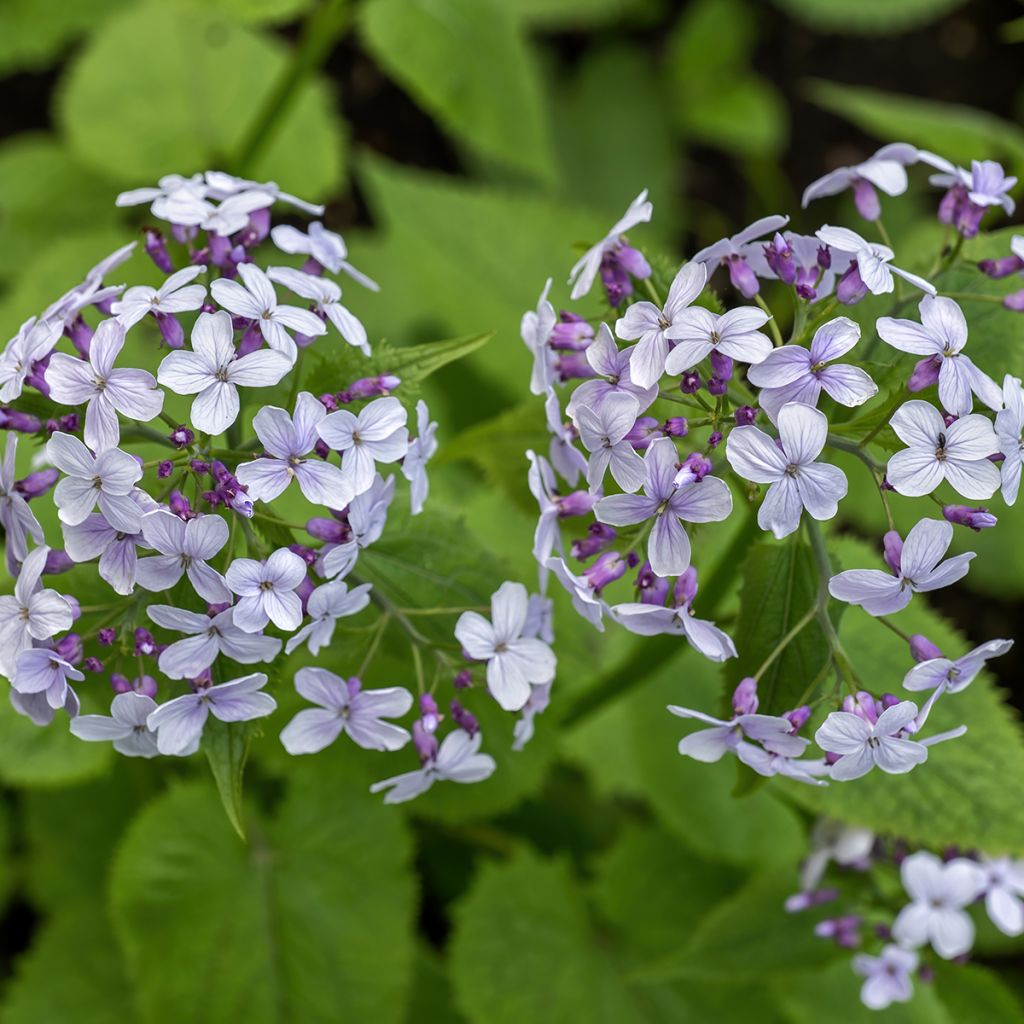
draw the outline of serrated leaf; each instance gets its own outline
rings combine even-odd
[[[243,819],[242,796],[244,770],[250,746],[252,725],[247,722],[237,722],[227,723],[211,717],[203,730],[202,747],[208,761],[225,812],[231,825],[242,840],[246,841],[246,833]]]
[[[396,375],[412,386],[416,386],[439,369],[476,351],[493,338],[494,332],[490,331],[484,333],[458,338],[390,349],[388,356],[388,364]]]
[[[890,0],[868,0],[852,4],[844,0],[773,0],[786,13],[821,31],[879,35],[905,31],[927,25],[942,18],[951,11],[964,4],[966,0],[900,0],[894,3]]]

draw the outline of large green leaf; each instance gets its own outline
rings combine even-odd
[[[287,796],[273,820],[250,824],[251,846],[243,845],[228,825],[213,786],[196,784],[174,788],[143,811],[129,829],[111,870],[111,907],[128,969],[136,985],[142,1019],[152,1024],[185,1020],[218,1024],[244,1019],[255,1024],[286,1021],[401,1020],[412,967],[413,884],[407,870],[411,847],[400,818],[368,794],[358,774],[330,777],[301,765],[293,771]],[[153,969],[154,952],[159,950],[159,969]]]
[[[363,37],[377,62],[469,149],[512,168],[546,179],[551,177],[550,139],[538,74],[512,8],[501,0],[371,0],[362,7],[361,21]]]
[[[0,35],[0,71],[7,72],[24,69],[34,70],[44,67],[58,56],[64,48],[86,32],[100,28],[110,13],[126,6],[128,0],[79,0],[71,4],[63,0],[6,0],[3,6],[3,31]]]
[[[852,4],[844,0],[775,0],[776,4],[790,15],[821,31],[872,34],[886,34],[913,29],[936,21],[963,4],[965,0],[865,0]]]
[[[76,58],[58,94],[57,117],[75,153],[87,164],[125,186],[147,184],[172,171],[186,173],[233,161],[248,129],[290,58],[281,42],[237,23],[218,10],[174,4],[149,3],[118,13]],[[335,191],[341,183],[343,135],[331,98],[322,81],[306,83],[276,131],[264,141],[247,171],[255,178],[277,180],[282,187],[314,200]]]

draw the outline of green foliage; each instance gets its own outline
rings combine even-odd
[[[126,187],[146,184],[171,171],[186,173],[232,162],[252,120],[286,66],[287,54],[280,42],[234,22],[216,9],[150,3],[118,13],[78,56],[62,84],[56,113],[70,145],[81,161]],[[285,122],[266,141],[248,172],[259,180],[274,179],[286,188],[314,199],[337,187],[342,173],[343,134],[329,94],[322,82],[313,81],[302,88]],[[136,87],[139,80],[148,83],[145,91]]]
[[[340,1017],[379,1021],[400,1021],[411,972],[413,947],[410,933],[415,895],[408,872],[409,840],[399,818],[384,811],[359,778],[333,778],[299,768],[293,773],[286,798],[272,819],[252,817],[249,847],[241,843],[228,826],[212,787],[195,785],[175,787],[145,810],[130,827],[111,871],[111,906],[116,929],[137,994],[141,1019],[154,1024],[165,1021],[218,1022],[243,1018],[256,1024],[288,1020],[335,1021]],[[161,970],[152,970],[153,951],[160,950]],[[379,970],[380,956],[387,956],[387,972]]]
[[[916,28],[935,21],[964,4],[965,0],[867,0],[853,4],[838,0],[775,0],[776,4],[788,14],[821,31],[884,35]]]
[[[994,972],[983,967],[973,965],[957,969],[960,965],[940,964],[936,974],[936,991],[956,1024],[988,1024],[993,1021],[998,1021],[1002,1024],[1024,1024],[1024,1011],[1017,997],[1008,989]]]
[[[467,147],[482,156],[545,180],[553,177],[549,134],[534,57],[526,46],[512,8],[501,0],[368,0],[361,12],[362,35],[378,63]]]
[[[42,68],[60,54],[74,40],[103,22],[108,13],[125,6],[129,0],[80,0],[70,4],[62,0],[6,0],[3,9],[3,32],[0,36],[0,71],[7,73],[18,70],[33,70]]]
[[[246,835],[243,818],[242,795],[244,769],[248,756],[253,725],[248,722],[224,723],[210,715],[203,732],[202,744],[225,812],[232,827],[244,842]]]

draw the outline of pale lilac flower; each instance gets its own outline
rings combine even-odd
[[[114,204],[119,207],[126,207],[145,204],[152,204],[151,211],[158,218],[173,221],[173,217],[166,216],[168,201],[177,196],[194,198],[200,200],[205,198],[209,190],[201,174],[197,173],[188,178],[177,174],[169,174],[160,178],[157,186],[137,188],[119,193]]]
[[[572,422],[563,420],[559,398],[554,388],[550,388],[545,399],[545,413],[548,430],[551,437],[549,448],[549,458],[554,468],[570,486],[576,486],[581,474],[586,474],[588,460],[574,443],[579,436]]]
[[[965,415],[947,426],[943,415],[930,403],[920,400],[911,400],[902,405],[889,422],[897,435],[908,447],[892,456],[887,465],[886,478],[899,494],[915,497],[930,494],[945,480],[964,497],[979,500],[990,498],[1000,486],[1000,472],[988,457],[997,452],[999,442],[990,420],[979,414]]]
[[[409,447],[401,465],[403,475],[410,482],[410,496],[411,514],[416,515],[421,514],[429,492],[429,479],[426,467],[438,450],[438,444],[435,437],[438,424],[430,419],[430,414],[426,404],[421,398],[416,404],[417,420],[417,437],[409,442]]]
[[[553,572],[556,578],[571,597],[574,608],[578,614],[589,622],[600,632],[604,631],[603,616],[610,613],[609,607],[600,596],[599,592],[587,576],[574,576],[562,557],[546,559],[545,567]]]
[[[919,305],[921,323],[888,317],[878,318],[876,325],[877,333],[887,343],[898,350],[927,357],[915,369],[915,376],[929,381],[937,379],[939,399],[946,411],[955,416],[964,416],[972,410],[972,392],[991,409],[1002,409],[1003,402],[999,387],[962,352],[968,337],[968,324],[958,304],[950,298],[925,296]]]
[[[250,221],[250,215],[259,210],[265,210],[273,204],[273,196],[266,192],[259,190],[250,190],[231,195],[221,201],[215,206],[208,202],[202,204],[202,215],[199,226],[205,231],[225,238],[245,229]]]
[[[602,487],[605,474],[609,469],[615,482],[628,493],[639,489],[645,478],[644,462],[626,437],[634,427],[638,413],[638,404],[632,396],[625,394],[614,394],[607,397],[596,410],[586,406],[577,406],[575,421],[582,444],[590,454],[586,477],[591,490]]]
[[[311,654],[317,655],[321,649],[329,645],[333,637],[336,623],[340,618],[356,614],[369,605],[371,584],[361,584],[350,590],[345,582],[336,580],[320,586],[313,590],[307,601],[306,612],[311,621],[292,636],[287,642],[285,650],[288,655],[305,641]]]
[[[376,463],[388,463],[397,461],[405,456],[408,450],[407,412],[401,402],[395,397],[382,397],[368,403],[357,415],[346,409],[340,409],[327,415],[317,426],[319,437],[331,448],[343,453],[341,472],[355,495],[363,494],[373,483]]]
[[[11,681],[13,688],[21,694],[30,695],[39,694],[44,695],[50,708],[56,710],[66,706],[69,688],[68,680],[81,681],[85,676],[55,651],[45,647],[37,647],[22,651],[17,657]]]
[[[1005,935],[1015,937],[1024,933],[1024,860],[1016,860],[1009,857],[993,858],[983,857],[980,866],[984,876],[984,893],[986,910],[991,921]]]
[[[319,438],[318,428],[328,414],[323,404],[309,392],[299,392],[293,417],[277,406],[263,406],[253,419],[252,425],[268,456],[238,465],[235,471],[238,480],[246,487],[250,499],[268,502],[280,496],[294,479],[305,497],[312,503],[338,509],[345,507],[353,498],[353,490],[341,469],[315,456],[309,458]]]
[[[839,501],[846,495],[848,487],[845,474],[836,466],[816,461],[827,441],[828,423],[824,414],[808,405],[789,403],[778,412],[779,443],[755,426],[736,427],[729,435],[726,454],[732,469],[743,478],[757,483],[770,485],[758,512],[758,524],[764,530],[770,530],[778,540],[797,530],[804,508],[812,518],[821,521],[832,519],[836,515]]]
[[[0,358],[0,402],[6,403],[12,401],[21,395],[25,380],[33,368],[33,364],[50,353],[61,336],[62,326],[58,321],[40,320],[33,317],[23,323],[16,336],[8,342]]]
[[[404,746],[411,737],[407,730],[383,719],[404,716],[413,706],[413,698],[407,689],[396,687],[374,690],[362,690],[357,679],[345,680],[329,671],[314,667],[303,667],[295,674],[294,685],[299,694],[319,708],[301,710],[281,732],[280,739],[287,752],[293,755],[317,753],[330,745],[344,732],[361,748],[382,751],[394,751]]]
[[[948,189],[938,211],[941,222],[951,224],[968,239],[976,235],[986,208],[999,205],[1009,217],[1015,211],[1015,203],[1010,193],[1017,183],[1017,177],[1006,176],[1001,164],[994,161],[973,161],[970,172],[934,154],[923,154],[923,158],[942,173],[930,176],[929,183]]]
[[[680,520],[694,523],[723,521],[732,511],[732,496],[727,484],[716,477],[710,477],[676,486],[674,481],[678,470],[676,449],[671,439],[666,437],[655,440],[648,448],[644,458],[646,473],[643,496],[630,494],[614,495],[600,499],[595,508],[597,520],[613,526],[633,525],[654,518],[648,544],[648,559],[655,573],[660,576],[675,576],[685,572],[690,562],[690,542]]]
[[[365,356],[369,357],[371,353],[366,330],[361,321],[341,303],[342,290],[334,281],[287,267],[270,267],[266,274],[271,280],[282,284],[294,293],[315,303],[317,313],[329,320],[341,336],[348,344],[360,349]]]
[[[173,314],[200,309],[206,295],[206,286],[190,283],[207,269],[201,265],[192,265],[171,274],[158,289],[147,286],[135,286],[127,289],[119,300],[111,305],[111,311],[126,331],[143,319],[148,314]]]
[[[665,361],[665,371],[671,375],[678,375],[695,366],[714,353],[754,365],[764,360],[773,349],[772,342],[759,330],[771,317],[758,307],[738,307],[719,315],[701,307],[692,307],[684,312],[665,333],[676,343]]]
[[[197,594],[210,603],[226,603],[233,599],[222,575],[208,564],[209,560],[221,550],[229,540],[229,529],[226,521],[218,515],[198,515],[186,522],[169,510],[157,509],[143,516],[142,531],[145,543],[160,554],[139,560],[136,570],[137,583],[144,589],[155,592],[169,590],[186,574]]]
[[[523,750],[533,737],[535,730],[535,718],[546,710],[550,703],[551,683],[531,686],[531,695],[521,710],[520,717],[513,727],[513,741],[512,749],[517,752]]]
[[[5,537],[5,551],[9,570],[13,572],[16,565],[24,560],[28,552],[28,537],[32,538],[37,545],[44,543],[44,534],[38,521],[25,498],[16,489],[16,459],[18,440],[16,433],[9,431],[6,438],[3,457],[0,461],[0,521]]]
[[[666,361],[670,349],[669,338],[676,336],[668,332],[678,324],[683,313],[704,289],[707,279],[707,268],[699,262],[690,262],[682,266],[672,282],[664,308],[660,310],[650,301],[638,301],[631,304],[624,315],[616,322],[615,334],[625,340],[638,340],[630,356],[630,369],[632,380],[641,388],[654,387],[665,371]]]
[[[810,743],[807,739],[793,734],[791,724],[787,718],[758,714],[739,714],[728,720],[723,720],[689,708],[671,705],[666,709],[679,717],[697,720],[711,727],[692,732],[679,741],[678,750],[680,754],[705,763],[716,763],[727,753],[736,754],[744,738],[757,741],[769,752],[791,758],[799,757]]]
[[[491,756],[479,753],[483,735],[479,731],[473,735],[457,728],[442,740],[436,753],[419,770],[402,774],[373,784],[369,790],[374,793],[386,791],[385,803],[401,803],[412,799],[429,790],[435,781],[451,781],[461,783],[481,782],[494,772],[497,765]]]
[[[802,235],[789,231],[776,233],[769,243],[744,246],[744,257],[750,269],[757,277],[768,280],[779,280],[794,287],[797,297],[812,303],[830,295],[834,290],[836,279],[848,270],[849,258],[837,253],[831,253],[814,235]]]
[[[994,427],[997,438],[998,449],[1004,457],[1001,468],[1001,488],[1004,501],[1011,506],[1016,502],[1020,486],[1022,462],[1024,458],[1024,393],[1019,379],[1006,373],[1003,385],[1003,408],[996,414]]]
[[[701,250],[694,255],[691,262],[705,264],[709,278],[720,263],[727,267],[731,282],[746,298],[751,298],[759,292],[759,284],[747,260],[757,241],[765,236],[780,230],[789,222],[789,216],[770,215],[759,219],[729,238],[724,238]]]
[[[956,693],[966,689],[990,659],[1001,656],[1009,651],[1013,644],[1013,640],[997,639],[982,644],[955,660],[939,657],[921,661],[908,671],[903,681],[904,688],[912,691],[933,690],[941,687],[945,692]]]
[[[395,478],[391,476],[384,480],[378,473],[368,490],[354,498],[348,507],[347,517],[352,539],[348,543],[324,546],[318,568],[327,577],[345,577],[355,564],[360,550],[368,547],[379,539],[386,524],[388,510],[393,499],[395,488]]]
[[[126,328],[116,320],[108,318],[98,326],[90,344],[88,362],[64,353],[54,353],[45,374],[52,398],[59,403],[72,406],[88,403],[85,416],[84,440],[97,453],[117,445],[119,438],[118,411],[129,418],[146,422],[158,415],[163,408],[164,396],[150,372],[134,369],[115,369],[113,365],[124,344]]]
[[[372,291],[379,291],[379,285],[354,267],[347,259],[347,247],[341,235],[324,228],[321,222],[315,221],[309,224],[306,234],[289,225],[277,225],[271,229],[271,237],[275,245],[284,252],[291,254],[303,254],[309,256],[324,268],[335,274],[343,272]]]
[[[261,692],[267,681],[267,675],[255,673],[217,685],[202,688],[162,704],[148,715],[146,723],[156,734],[157,747],[161,754],[183,756],[190,750],[196,749],[209,714],[226,723],[252,720],[270,715],[276,709],[276,701],[268,694]]]
[[[853,957],[853,970],[865,979],[860,991],[860,997],[863,1004],[871,1010],[882,1010],[895,1003],[909,1002],[913,994],[912,974],[916,971],[919,960],[918,954],[894,944],[886,944],[877,957],[861,953]]]
[[[82,310],[91,305],[99,304],[117,296],[123,291],[124,285],[103,287],[103,278],[111,271],[127,260],[133,252],[137,243],[133,241],[116,250],[87,272],[82,283],[74,287],[52,303],[42,314],[41,320],[59,322],[58,326],[62,329],[72,324]]]
[[[282,190],[276,182],[258,182],[246,179],[220,171],[207,171],[204,176],[210,197],[217,199],[223,199],[242,192],[257,190],[268,194],[276,201],[282,201],[313,216],[320,216],[325,212],[322,205],[310,203]]]
[[[174,351],[164,358],[158,370],[158,379],[161,385],[179,394],[197,394],[190,413],[192,425],[213,435],[220,434],[236,420],[240,406],[237,387],[271,387],[289,373],[292,363],[284,356],[274,351],[260,350],[237,358],[231,316],[223,310],[215,313],[203,313],[197,318],[191,337],[193,351]]]
[[[864,369],[850,364],[828,365],[848,352],[856,345],[860,337],[860,326],[846,317],[837,317],[818,328],[808,350],[796,345],[786,345],[771,351],[763,361],[750,367],[747,374],[748,381],[759,389],[758,403],[775,422],[781,407],[792,401],[816,407],[822,390],[837,403],[849,407],[858,407],[877,393],[878,387]]]
[[[653,206],[647,199],[646,188],[634,199],[621,219],[615,223],[606,236],[587,251],[572,268],[568,281],[572,286],[571,299],[577,301],[589,292],[596,277],[605,253],[623,244],[623,235],[632,228],[642,223],[650,222],[653,212]]]
[[[945,863],[929,851],[919,851],[903,859],[900,868],[901,881],[912,901],[899,912],[893,926],[893,936],[902,946],[916,948],[930,943],[941,958],[950,959],[968,952],[973,944],[975,932],[973,921],[965,909],[984,890],[985,882],[984,874],[978,864],[965,858],[956,858]]]
[[[847,781],[863,776],[876,766],[888,774],[905,774],[927,759],[928,753],[926,746],[919,742],[900,736],[918,717],[918,707],[913,702],[904,701],[885,709],[874,724],[857,715],[846,711],[830,712],[824,724],[815,732],[815,741],[822,750],[839,756],[831,768],[830,777],[836,781]]]
[[[40,580],[50,548],[43,546],[36,548],[26,556],[14,585],[13,594],[0,595],[0,672],[10,679],[13,675],[18,655],[33,646],[33,641],[44,641],[70,628],[74,620],[72,609],[68,601],[54,590],[44,589],[40,586]]]
[[[253,264],[242,263],[238,268],[243,284],[223,278],[211,282],[211,292],[217,303],[238,316],[255,321],[269,347],[294,362],[298,349],[288,330],[296,331],[308,337],[320,336],[327,332],[322,320],[309,310],[294,306],[279,305],[273,285],[264,271]]]
[[[486,662],[487,687],[503,710],[515,711],[523,708],[531,694],[531,684],[551,683],[555,675],[556,659],[550,647],[537,637],[523,637],[528,607],[528,595],[525,587],[518,582],[505,581],[491,597],[491,621],[475,611],[466,611],[461,614],[455,626],[455,637],[472,659]]]
[[[812,851],[801,867],[801,888],[804,893],[812,892],[818,887],[830,862],[834,860],[836,864],[846,868],[867,862],[875,842],[875,834],[869,829],[822,818],[817,822],[812,833]]]
[[[860,280],[869,292],[876,295],[890,293],[894,288],[893,273],[931,295],[937,294],[934,286],[919,276],[891,265],[894,254],[889,247],[875,243],[870,243],[858,234],[847,228],[826,225],[816,232],[816,236],[829,247],[852,257]]]
[[[801,205],[804,209],[814,200],[838,194],[848,188],[853,190],[855,203],[860,214],[867,220],[874,221],[879,218],[881,211],[876,189],[892,197],[901,195],[907,190],[908,180],[906,166],[916,163],[919,158],[918,149],[906,143],[893,143],[883,147],[867,160],[856,165],[837,168],[807,186],[802,196]]]
[[[810,759],[793,757],[772,752],[754,744],[742,741],[736,747],[734,752],[739,760],[758,774],[767,778],[781,776],[810,785],[821,787],[829,785],[821,776],[827,776],[830,770],[824,758]]]
[[[617,394],[628,394],[636,399],[641,414],[657,399],[658,390],[656,386],[642,387],[635,383],[632,376],[631,361],[636,350],[636,345],[620,351],[607,324],[602,323],[594,339],[587,348],[586,355],[589,364],[599,376],[585,381],[572,393],[566,411],[573,418],[580,407],[585,406],[597,410],[609,396]]]
[[[228,568],[225,577],[226,583],[240,599],[235,607],[234,624],[247,633],[260,633],[269,622],[290,633],[299,627],[303,616],[301,599],[294,591],[306,577],[306,564],[302,558],[287,548],[280,548],[272,553],[266,561],[243,558],[236,558]]]
[[[942,561],[943,557],[953,539],[953,525],[945,521],[926,519],[919,521],[909,532],[904,543],[900,543],[897,534],[899,572],[888,573],[878,570],[849,570],[832,577],[829,582],[829,593],[836,599],[859,605],[870,614],[875,616],[892,614],[907,606],[914,592],[926,592],[943,588],[956,582],[967,574],[970,562],[975,556],[975,552],[967,552]]]
[[[557,315],[548,297],[552,281],[548,277],[535,310],[528,310],[522,316],[520,328],[520,337],[532,355],[532,364],[530,389],[533,394],[539,395],[551,388],[555,379],[555,365],[558,357],[549,344],[557,319]]]
[[[242,630],[234,622],[235,607],[229,608],[213,616],[183,610],[167,605],[155,605],[147,608],[148,617],[162,627],[187,634],[187,638],[170,644],[158,657],[159,670],[172,679],[195,678],[209,668],[221,653],[232,660],[244,664],[272,661],[281,650],[281,640]]]
[[[69,525],[81,524],[97,505],[109,524],[116,529],[128,533],[138,533],[141,525],[141,510],[131,495],[144,472],[136,458],[116,448],[108,448],[95,456],[73,435],[57,432],[47,441],[46,454],[50,462],[66,476],[55,487],[54,498],[60,520]]]
[[[63,531],[66,553],[76,563],[86,562],[98,557],[98,573],[118,594],[127,595],[133,593],[137,578],[138,566],[137,545],[143,543],[141,527],[133,533],[119,530],[112,526],[101,513],[91,513],[79,524],[72,525],[64,524]],[[133,496],[142,515],[157,504],[140,492]]]
[[[115,695],[111,704],[111,715],[79,715],[71,721],[70,732],[78,738],[87,741],[112,741],[114,749],[125,756],[151,758],[159,754],[155,733],[147,726],[147,719],[157,708],[156,702],[149,696],[133,691],[129,691]],[[183,756],[194,753],[198,748],[198,737],[190,747],[181,751]]]

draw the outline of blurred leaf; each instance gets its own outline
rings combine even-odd
[[[240,21],[255,24],[277,24],[294,19],[313,6],[314,0],[204,0],[203,7],[207,10],[225,14]],[[195,7],[195,0],[173,0],[187,7]]]
[[[465,1019],[455,1008],[451,981],[445,968],[445,963],[432,947],[422,942],[417,950],[411,999],[405,1019],[407,1024],[466,1024]]]
[[[37,70],[54,61],[68,45],[87,32],[98,29],[110,13],[125,6],[129,0],[79,0],[69,3],[64,0],[5,0],[2,11],[3,31],[0,35],[0,72],[6,73],[19,70]]]
[[[57,116],[71,146],[82,161],[121,184],[139,186],[170,172],[188,173],[230,163],[253,119],[288,62],[289,51],[277,40],[231,21],[223,12],[175,3],[149,3],[118,13],[75,59],[58,93]],[[252,163],[251,176],[259,180],[276,179],[283,188],[313,199],[325,196],[340,186],[343,135],[330,94],[322,81],[312,81],[301,88],[298,98]]]
[[[1018,996],[1002,982],[996,973],[981,966],[940,963],[936,965],[935,991],[956,1024],[987,1024],[996,1020],[1001,1024],[1024,1024],[1024,1009]]]
[[[773,0],[786,13],[819,31],[871,34],[889,34],[921,27],[938,20],[964,4],[964,0],[871,0],[850,3],[845,0]]]
[[[811,79],[808,85],[809,97],[819,106],[843,117],[883,142],[903,141],[931,150],[948,159],[967,165],[973,159],[1001,156],[1020,162],[1024,159],[1024,129],[982,110],[866,88]]]
[[[466,357],[479,349],[493,338],[493,331],[465,337],[388,349],[379,357],[383,365],[402,380],[403,385],[417,387],[428,377],[450,363]]]
[[[627,15],[631,18],[642,17],[645,12],[654,14],[658,0],[507,0],[507,5],[520,18],[531,26],[543,30],[582,29],[620,20]]]
[[[408,871],[410,844],[400,819],[367,793],[358,778],[328,777],[303,765],[293,771],[288,794],[273,822],[250,824],[251,847],[243,845],[231,831],[212,786],[177,786],[144,810],[130,827],[112,868],[110,895],[115,926],[137,988],[142,1018],[148,1022],[250,1022],[366,1020],[401,1021],[412,967],[413,886]],[[152,956],[159,949],[160,970],[152,970]]]
[[[503,0],[368,0],[361,12],[362,35],[377,62],[463,144],[510,167],[547,180],[552,177],[549,133],[539,77],[513,12]]]
[[[244,842],[246,835],[242,809],[242,795],[244,768],[248,756],[252,725],[247,722],[237,722],[227,723],[211,717],[203,731],[202,743],[224,810],[233,829]]]
[[[802,785],[781,783],[793,799],[837,819],[869,827],[877,832],[897,836],[913,845],[973,847],[994,855],[1024,852],[1024,808],[1016,796],[1024,785],[1024,742],[1016,713],[1005,704],[985,673],[960,694],[948,695],[937,703],[928,720],[927,735],[941,732],[964,723],[969,727],[966,736],[931,748],[928,761],[905,776],[891,776],[875,771],[861,779],[819,789]],[[860,677],[876,693],[899,693],[903,677],[913,664],[905,643],[858,608],[843,616],[840,637]],[[923,633],[951,657],[957,657],[967,646],[958,632],[917,597],[906,610],[891,618],[906,634]],[[840,563],[850,568],[876,565],[878,556],[862,542],[842,537],[837,544]]]

